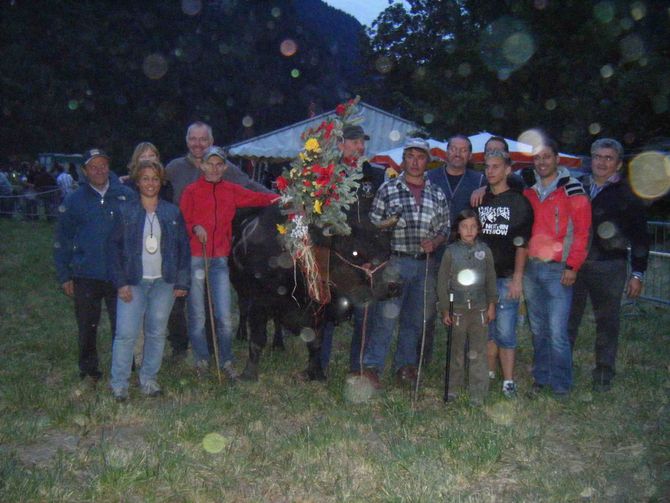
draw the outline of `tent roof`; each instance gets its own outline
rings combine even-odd
[[[506,138],[512,159],[516,163],[532,163],[532,146],[530,145]],[[499,136],[486,132],[481,132],[468,137],[472,144],[473,148],[472,163],[484,163],[484,147],[487,140],[492,136]],[[399,166],[402,160],[402,146],[379,153],[372,158],[371,161],[393,167],[399,170]],[[446,153],[447,147],[446,142],[442,142],[432,139],[428,139],[431,150],[434,159],[440,159],[446,162]],[[559,164],[572,168],[577,168],[581,166],[581,160],[579,157],[563,153],[559,154]]]
[[[300,136],[307,127],[317,126],[328,117],[335,114],[335,109],[313,117],[281,128],[253,138],[232,144],[226,147],[231,156],[250,158],[269,158],[277,160],[286,160],[295,158],[304,146]],[[362,125],[371,139],[367,143],[367,151],[371,153],[391,149],[403,144],[408,133],[419,128],[416,124],[412,122],[361,101],[359,105],[364,120]]]

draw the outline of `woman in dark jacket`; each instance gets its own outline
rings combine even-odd
[[[139,190],[140,200],[122,205],[115,218],[115,226],[109,239],[108,254],[112,282],[118,290],[117,315],[117,328],[112,355],[111,387],[114,397],[119,401],[127,400],[134,345],[140,331],[144,328],[144,344],[142,365],[139,375],[141,393],[150,396],[155,396],[161,393],[156,377],[161,365],[168,320],[175,297],[181,297],[187,294],[190,282],[190,252],[188,238],[180,211],[176,206],[158,197],[165,174],[163,166],[157,161],[142,161],[134,175],[134,180]]]

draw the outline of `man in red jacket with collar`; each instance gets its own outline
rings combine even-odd
[[[537,183],[524,191],[534,211],[534,220],[528,251],[528,262],[525,270],[523,283],[534,347],[533,388],[534,393],[545,387],[550,387],[557,398],[568,395],[572,385],[572,354],[567,329],[572,297],[572,288],[579,270],[587,256],[591,218],[591,209],[588,197],[581,183],[570,175],[567,169],[558,166],[559,156],[557,142],[547,138],[534,150],[534,161]]]
[[[191,253],[191,290],[188,299],[188,331],[195,360],[196,369],[203,370],[208,367],[210,355],[205,334],[205,249],[209,264],[209,277],[220,355],[219,362],[226,375],[232,381],[238,377],[232,365],[232,338],[231,293],[228,263],[232,238],[232,221],[238,207],[267,206],[278,200],[279,196],[273,193],[254,192],[222,179],[226,167],[226,153],[219,147],[212,146],[205,151],[201,168],[204,174],[194,183],[186,187],[181,197],[180,206],[190,239]]]

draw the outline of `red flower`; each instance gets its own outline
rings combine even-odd
[[[347,106],[344,104],[338,104],[335,110],[337,115],[339,116],[343,116],[345,113],[347,109]]]
[[[311,182],[307,180],[304,180],[303,183],[304,186],[310,188],[311,188]]]
[[[282,176],[278,176],[276,180],[276,185],[278,190],[282,192],[288,187],[288,183],[286,179]]]
[[[327,139],[325,140],[329,139],[332,133],[332,131],[334,128],[334,123],[330,122],[325,128],[324,138]]]

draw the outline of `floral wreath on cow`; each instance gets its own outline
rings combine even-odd
[[[288,221],[276,226],[286,249],[300,266],[305,276],[310,296],[319,303],[327,303],[330,299],[326,276],[328,271],[320,271],[309,231],[310,227],[316,227],[323,230],[324,235],[348,235],[351,231],[345,212],[356,199],[356,194],[362,174],[360,167],[365,159],[358,159],[358,166],[352,167],[341,163],[341,152],[337,145],[343,138],[343,128],[363,121],[358,105],[360,96],[338,105],[335,110],[335,115],[327,118],[316,127],[306,129],[302,134],[303,148],[291,165],[276,179],[276,185],[281,195],[281,202]]]

